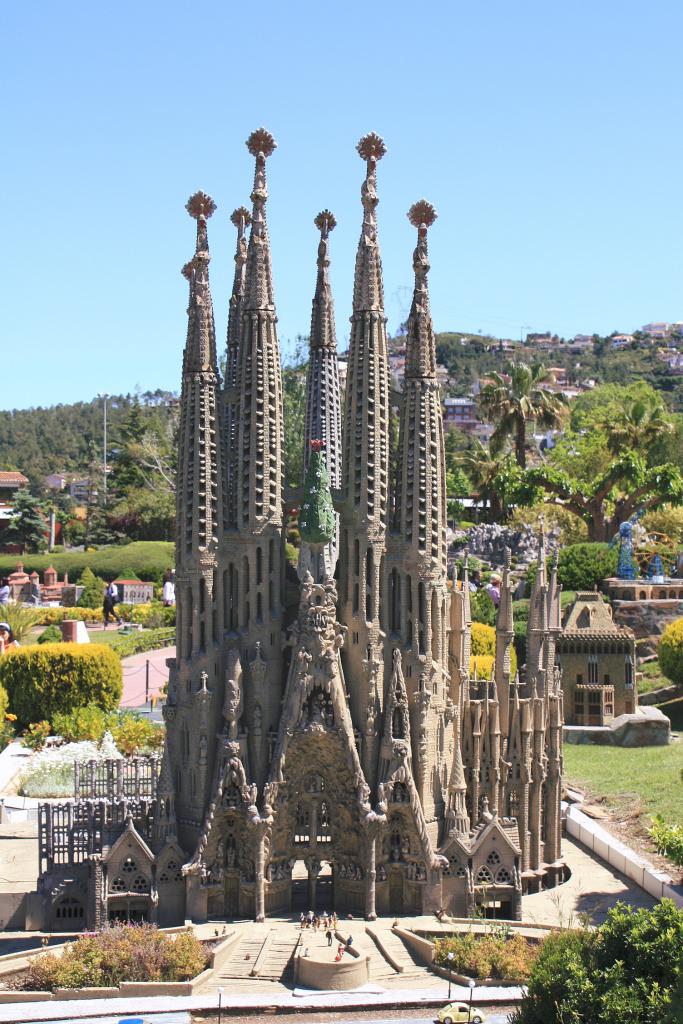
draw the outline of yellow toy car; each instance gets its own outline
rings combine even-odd
[[[437,1017],[439,1024],[460,1024],[460,1022],[470,1022],[470,1024],[484,1024],[486,1018],[483,1012],[479,1008],[471,1007],[464,1003],[454,1003],[448,1004],[438,1012]]]

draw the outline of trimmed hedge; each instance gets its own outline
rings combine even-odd
[[[175,644],[175,627],[164,627],[117,638],[111,647],[121,659],[136,654],[171,646]]]
[[[50,626],[51,625],[59,625],[66,619],[88,622],[102,622],[103,618],[102,608],[62,607],[52,607],[43,609],[38,625]]]
[[[59,643],[22,648],[10,652],[0,659],[0,683],[7,691],[10,707],[17,717],[19,728],[43,719],[51,720],[56,712],[67,713],[76,708],[93,702],[107,711],[118,707],[122,692],[122,670],[119,656],[107,645]]]
[[[79,578],[85,568],[89,567],[95,574],[109,581],[132,569],[140,579],[161,584],[164,572],[175,563],[174,543],[159,541],[139,541],[124,545],[108,545],[94,551],[70,551],[21,556],[11,555],[0,555],[0,575],[6,576],[13,571],[18,561],[23,562],[26,572],[36,571],[41,574],[52,564],[61,578],[66,570],[72,582]]]

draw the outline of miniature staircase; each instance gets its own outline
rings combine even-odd
[[[417,958],[399,936],[395,934],[391,928],[374,926],[366,928],[367,933],[374,941],[388,968],[395,965],[398,970],[398,976],[395,970],[391,975],[384,975],[384,977],[397,977],[406,978],[423,976],[428,967]]]
[[[219,985],[221,980],[234,979],[247,979],[252,977],[253,969],[267,936],[261,929],[251,929],[244,932],[243,936],[232,949],[229,957],[223,965],[215,972],[214,976],[216,985]]]

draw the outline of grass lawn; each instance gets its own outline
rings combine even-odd
[[[683,742],[677,741],[665,747],[627,748],[564,744],[565,773],[567,781],[587,790],[593,798],[604,796],[609,806],[619,813],[634,815],[639,807],[645,817],[644,824],[649,825],[648,817],[660,812],[668,822],[683,825],[683,781],[680,776],[683,765]]]
[[[658,660],[654,660],[641,665],[638,671],[642,673],[642,678],[638,682],[638,693],[646,693],[658,689],[672,685],[671,680],[663,676]]]

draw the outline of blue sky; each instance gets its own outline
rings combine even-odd
[[[3,155],[0,165],[3,240],[0,261],[4,371],[0,376],[0,409],[91,398],[96,392],[178,387],[187,291],[179,269],[192,253],[194,232],[183,203],[199,187],[210,193],[219,207],[210,224],[213,298],[220,342],[224,336],[234,243],[229,214],[249,198],[253,166],[243,141],[261,123],[273,132],[280,146],[269,162],[269,218],[281,344],[285,353],[297,333],[308,333],[317,240],[312,218],[328,206],[339,220],[332,239],[332,273],[340,347],[348,336],[354,253],[360,228],[359,190],[364,169],[354,147],[361,134],[376,129],[389,149],[379,168],[379,222],[390,330],[402,320],[409,302],[414,233],[404,214],[423,195],[435,204],[440,217],[430,234],[432,311],[437,330],[456,329],[518,337],[522,328],[572,333],[632,329],[652,319],[683,319],[683,135],[681,131],[683,6],[674,1],[582,0],[566,3],[491,0],[487,3],[311,2],[132,2],[101,3],[37,1],[3,6],[0,16],[0,82],[3,98]]]

